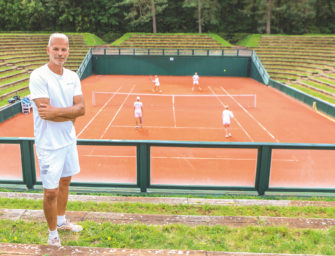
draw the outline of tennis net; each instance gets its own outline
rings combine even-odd
[[[95,106],[118,106],[123,105],[123,107],[132,107],[137,98],[140,97],[140,101],[146,106],[158,107],[171,106],[179,108],[196,108],[203,107],[207,108],[214,107],[216,108],[224,105],[235,106],[237,102],[245,108],[256,108],[256,94],[190,94],[186,95],[168,94],[163,94],[155,93],[157,94],[135,93],[111,92],[92,91],[92,105]]]

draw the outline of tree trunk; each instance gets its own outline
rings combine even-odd
[[[152,6],[152,17],[153,29],[153,33],[157,33],[156,19],[155,8],[155,4],[154,0],[151,0]]]
[[[198,0],[198,25],[199,33],[202,33],[201,14],[201,4],[200,0]]]
[[[271,11],[272,5],[271,0],[267,0],[267,10],[266,25],[266,32],[267,34],[271,34]]]

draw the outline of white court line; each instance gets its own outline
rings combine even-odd
[[[194,160],[219,160],[238,161],[255,161],[258,159],[254,158],[238,158],[218,157],[163,157],[165,156],[159,157],[154,157],[153,155],[152,159],[175,159]],[[91,157],[110,158],[136,158],[135,154],[134,156],[133,156],[105,155],[96,155],[91,154],[87,155],[82,155],[82,156],[87,157]],[[298,160],[294,159],[272,159],[273,161],[290,162],[298,162]]]
[[[240,123],[237,119],[236,116],[234,119],[238,125],[243,131],[251,141],[251,142],[255,142],[254,141],[253,139]],[[225,106],[223,102],[221,100],[216,94],[213,89],[209,86],[208,87],[213,94],[217,96],[217,100],[221,103],[222,106]]]
[[[110,127],[112,123],[115,119],[125,103],[126,103],[126,101],[134,89],[136,85],[133,85],[133,86],[130,91],[127,95],[126,97],[113,117],[111,121],[110,121],[108,125],[100,137],[101,140],[105,135]]]
[[[176,128],[176,120],[175,105],[175,100],[174,96],[172,96],[172,100],[173,114],[174,124],[174,128]]]
[[[260,123],[250,112],[243,107],[240,103],[221,86],[220,85],[221,90],[225,92],[228,96],[230,96],[233,101],[238,105],[239,105],[241,109],[249,115],[249,117],[250,117],[271,137],[277,142],[279,143],[279,140]]]
[[[91,119],[84,127],[77,135],[77,138],[82,134],[95,119],[103,110],[113,98],[115,95],[114,93],[113,96],[111,96],[108,100],[98,111]],[[122,86],[117,89],[118,92],[120,90]]]

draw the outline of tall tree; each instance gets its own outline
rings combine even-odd
[[[220,9],[220,5],[218,0],[184,0],[184,2],[183,6],[187,8],[195,8],[196,10],[196,15],[198,22],[198,32],[202,34],[202,26],[206,24],[218,24],[220,19],[219,14]]]
[[[271,14],[272,4],[272,0],[267,0],[266,4],[267,6],[266,24],[266,32],[267,34],[271,34]]]
[[[145,24],[152,20],[152,28],[153,33],[157,33],[157,28],[156,15],[157,15],[163,12],[163,11],[167,6],[167,4],[168,0],[122,0],[122,2],[118,4],[120,5],[118,6],[130,6],[130,8],[125,14],[125,19],[130,20],[131,24],[135,26]]]

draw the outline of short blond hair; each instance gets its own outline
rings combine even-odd
[[[60,38],[66,40],[69,45],[69,40],[67,36],[65,34],[61,33],[54,33],[50,35],[48,45],[49,47],[51,44],[52,40],[56,38]]]

